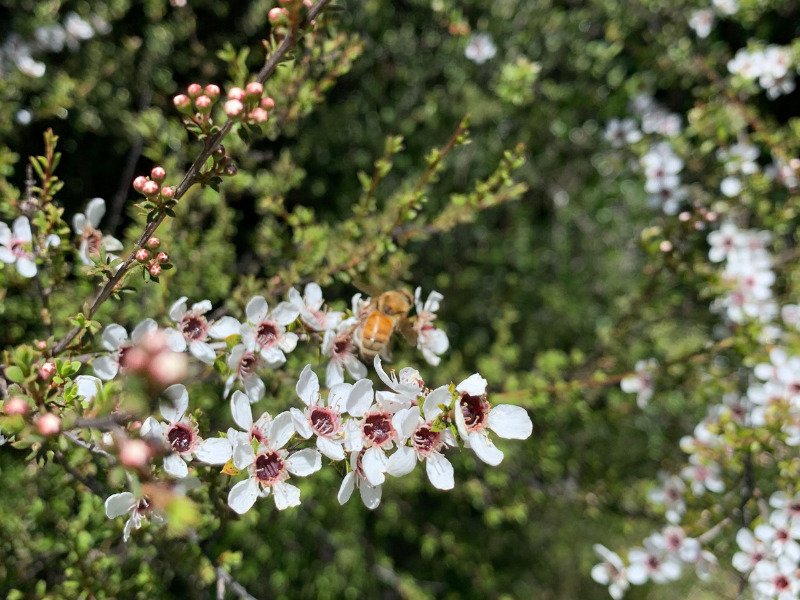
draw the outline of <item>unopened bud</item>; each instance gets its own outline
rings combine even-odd
[[[54,363],[50,361],[43,364],[38,370],[39,377],[43,380],[48,380],[56,371],[56,367]]]
[[[660,242],[659,248],[662,252],[667,253],[673,250],[673,244],[669,241],[664,241]]]
[[[162,270],[160,265],[158,264],[151,264],[149,268],[149,272],[152,276],[156,276],[160,275],[161,271]]]
[[[228,165],[225,169],[225,174],[228,176],[234,176],[238,173],[238,169],[235,165],[231,164],[232,165]]]
[[[162,197],[169,199],[173,198],[175,193],[174,187],[170,186],[164,186],[166,187],[162,188],[161,193]]]
[[[275,107],[275,102],[273,98],[272,98],[268,96],[263,98],[262,98],[260,102],[261,107],[265,109],[266,110],[270,110]]]
[[[213,100],[219,98],[221,92],[220,87],[214,84],[210,84],[205,87],[204,94]]]
[[[121,366],[130,371],[140,371],[146,369],[149,359],[149,354],[139,347],[132,347],[125,352],[120,361]]]
[[[143,189],[148,180],[145,176],[139,176],[134,179],[133,186],[136,191],[143,193]]]
[[[684,222],[686,222],[690,220],[691,216],[691,214],[687,211],[683,211],[678,215],[679,221]]]
[[[214,149],[213,153],[215,157],[221,157],[225,156],[225,148],[223,145],[219,145]]]
[[[159,184],[155,181],[149,180],[143,185],[142,192],[143,193],[148,196],[153,196],[157,194],[160,188]]]
[[[224,106],[224,111],[227,116],[233,118],[239,117],[242,113],[244,108],[242,102],[236,99],[227,100]]]
[[[47,342],[42,340],[39,340],[35,342],[37,349],[42,350],[46,349],[47,347]]]
[[[250,98],[260,98],[263,93],[263,85],[259,82],[252,82],[247,84],[246,89],[246,95]]]
[[[258,123],[265,123],[268,119],[268,115],[267,111],[260,107],[257,107],[252,111],[251,116],[251,120]]]
[[[188,113],[192,113],[192,106],[190,98],[187,95],[181,94],[174,96],[173,100],[174,106],[181,112]]]
[[[152,249],[156,249],[160,246],[160,242],[159,238],[153,236],[148,239],[146,243],[149,248]]]
[[[167,334],[160,330],[157,330],[143,335],[140,341],[140,345],[145,352],[152,355],[160,352],[166,348],[168,341]]]
[[[147,249],[141,248],[135,252],[135,256],[136,260],[140,262],[146,262],[150,257],[150,253]]]
[[[276,24],[280,23],[284,18],[288,17],[288,11],[284,8],[275,7],[269,10],[268,14],[268,18],[271,23]]]
[[[166,263],[169,261],[169,257],[167,253],[165,252],[159,252],[158,256],[157,254],[157,259],[159,263]]]
[[[61,419],[52,413],[46,413],[39,418],[36,423],[38,431],[41,435],[48,436],[57,434],[61,428]]]
[[[243,101],[246,96],[246,92],[242,88],[238,87],[234,87],[229,90],[228,95],[228,100],[236,100]]]
[[[188,374],[188,359],[185,353],[179,353],[168,350],[160,353],[150,361],[148,368],[148,372],[151,378],[160,384],[165,386],[173,384],[184,380]]]
[[[213,102],[208,96],[202,95],[196,99],[195,104],[199,112],[206,114],[210,112]]]
[[[5,402],[4,409],[5,414],[10,415],[22,415],[27,413],[29,409],[28,403],[23,399],[19,397],[12,397]]]
[[[160,166],[155,166],[151,171],[150,178],[154,181],[160,184],[165,180],[166,176],[166,172],[164,168]]]
[[[151,449],[147,443],[140,439],[131,439],[123,442],[120,448],[119,455],[120,463],[125,466],[132,467],[141,467],[148,463],[151,456]]]
[[[193,99],[197,98],[199,96],[203,93],[203,87],[197,83],[193,83],[188,86],[187,91],[189,97]]]

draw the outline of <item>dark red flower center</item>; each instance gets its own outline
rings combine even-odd
[[[99,256],[102,239],[102,235],[99,231],[87,226],[84,236],[86,243],[86,251],[89,256]]]
[[[243,355],[240,361],[238,371],[240,377],[244,377],[254,374],[258,362],[258,358],[253,352],[248,352]]]
[[[255,463],[255,474],[258,480],[264,483],[273,483],[278,481],[285,468],[285,462],[278,453],[274,451],[268,451],[257,456]]]
[[[394,438],[394,430],[388,414],[384,413],[377,413],[366,417],[362,426],[364,437],[370,441],[374,446],[381,446]]]
[[[258,344],[264,348],[268,348],[277,343],[279,332],[277,325],[272,322],[261,322],[256,329],[256,340]]]
[[[184,317],[180,326],[182,333],[187,340],[194,341],[201,341],[206,338],[207,326],[207,322],[204,316],[189,314]]]
[[[339,415],[332,410],[327,408],[318,407],[311,410],[310,419],[312,427],[317,434],[323,436],[329,436],[335,433],[339,429],[340,423]]]
[[[170,428],[167,435],[167,439],[171,447],[178,453],[185,453],[191,450],[195,435],[193,429],[182,423],[177,423]]]
[[[483,398],[483,396],[473,396],[463,393],[461,399],[461,410],[465,421],[466,427],[470,430],[475,430],[481,428],[484,424],[489,405]]]
[[[417,450],[426,453],[436,450],[439,443],[440,433],[432,431],[429,427],[424,425],[417,428],[412,437],[412,443]]]
[[[335,341],[333,345],[333,356],[340,356],[344,354],[348,351],[350,344],[350,338],[343,338],[343,339]]]

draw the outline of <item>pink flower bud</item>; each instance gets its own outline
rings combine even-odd
[[[166,334],[162,330],[157,330],[153,332],[146,334],[140,339],[140,345],[143,350],[149,354],[156,354],[167,348],[168,339]]]
[[[244,109],[242,102],[236,99],[227,100],[224,106],[224,111],[227,116],[233,118],[240,117]]]
[[[146,262],[150,257],[150,253],[147,249],[141,248],[135,252],[135,256],[136,260],[140,262]]]
[[[153,380],[164,386],[171,385],[185,379],[188,374],[189,363],[186,354],[167,350],[160,353],[151,360],[148,366],[148,373]]]
[[[61,419],[52,413],[46,413],[37,420],[37,427],[40,434],[46,436],[55,435],[61,430]]]
[[[252,111],[251,116],[251,121],[259,123],[265,123],[268,119],[268,115],[267,111],[260,107],[257,107]]]
[[[191,113],[192,109],[191,101],[189,97],[183,94],[178,94],[173,99],[174,106],[181,112],[187,113]]]
[[[159,238],[155,237],[151,237],[146,241],[147,246],[151,249],[156,249],[160,246],[160,242]],[[162,192],[163,194],[163,189]]]
[[[208,96],[202,95],[196,99],[195,104],[199,112],[206,114],[210,112],[213,102]]]
[[[148,180],[145,176],[139,176],[134,179],[133,186],[136,191],[143,193],[143,189]]]
[[[267,110],[271,110],[275,106],[275,102],[273,98],[272,98],[268,96],[261,99],[260,106],[263,108]]]
[[[165,252],[159,252],[158,256],[157,254],[157,259],[159,263],[166,263],[169,261],[169,257],[167,253]]]
[[[56,367],[54,363],[50,361],[43,364],[38,370],[39,377],[43,380],[47,380],[51,378],[56,371]]]
[[[269,10],[268,14],[268,18],[271,23],[276,24],[280,23],[285,17],[288,17],[288,11],[284,8],[275,7]]]
[[[221,92],[220,87],[214,84],[210,84],[206,86],[204,91],[206,96],[207,96],[213,100],[219,98]]]
[[[246,95],[251,98],[260,98],[263,93],[263,85],[259,82],[252,82],[247,84],[246,89]]]
[[[303,4],[308,8],[311,8],[312,6],[312,1],[310,0],[303,0]]]
[[[234,165],[232,164],[227,166],[225,170],[225,174],[228,176],[235,176],[238,172],[238,168]]]
[[[165,180],[166,176],[166,172],[164,168],[160,166],[155,166],[151,171],[150,178],[154,181],[160,184]]]
[[[4,404],[4,412],[8,415],[23,415],[27,413],[29,409],[28,403],[23,399],[19,397],[12,397]]]
[[[662,252],[667,253],[673,250],[673,244],[666,240],[660,243],[659,248]]]
[[[175,191],[173,187],[171,186],[165,186],[161,191],[162,198],[163,197],[167,199],[170,199],[174,197]]]
[[[144,185],[141,192],[148,196],[152,196],[157,194],[160,188],[159,184],[156,182],[151,180],[147,180]]]
[[[152,276],[156,276],[160,275],[161,271],[162,270],[160,265],[158,264],[151,264],[149,268],[149,272]]]
[[[238,87],[234,87],[229,90],[228,95],[228,100],[235,100],[244,101],[246,96],[246,92],[242,88]]]
[[[47,342],[42,340],[39,340],[35,342],[37,349],[42,350],[46,349],[47,347]]]
[[[217,157],[221,157],[225,156],[225,148],[223,145],[219,145],[213,150],[213,155]]]
[[[189,97],[193,99],[197,98],[199,96],[204,92],[202,86],[196,83],[193,83],[188,86],[187,91]]]
[[[120,448],[119,455],[120,464],[130,467],[141,467],[148,463],[152,453],[148,444],[144,441],[140,439],[131,439],[123,442]]]
[[[141,371],[145,369],[149,361],[149,354],[139,347],[133,347],[126,351],[120,360],[121,366],[130,371]]]

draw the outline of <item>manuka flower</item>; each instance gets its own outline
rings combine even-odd
[[[145,335],[154,333],[158,328],[157,323],[149,318],[136,325],[129,339],[126,329],[120,325],[113,323],[104,328],[102,337],[103,345],[111,354],[96,358],[92,363],[95,373],[100,379],[107,380],[114,379],[125,366],[125,355],[134,345],[139,343]]]
[[[119,240],[109,235],[104,236],[97,228],[106,210],[105,201],[101,198],[94,198],[87,204],[86,213],[78,213],[74,215],[72,223],[74,232],[81,237],[79,249],[79,255],[82,263],[89,266],[94,264],[92,257],[99,258],[101,249],[107,252],[112,252],[122,250],[123,246]],[[112,260],[119,257],[112,254],[108,254]]]
[[[225,384],[224,396],[227,397],[237,379],[243,384],[245,391],[252,404],[263,398],[266,392],[266,388],[264,383],[257,373],[257,369],[266,364],[260,353],[257,349],[254,336],[247,336],[242,343],[233,347],[227,359],[227,364],[231,372]]]
[[[145,495],[138,499],[132,492],[122,492],[108,497],[105,502],[105,507],[106,515],[110,520],[126,514],[130,515],[124,527],[123,538],[125,542],[129,541],[131,530],[140,528],[144,519],[151,517],[154,521],[164,522],[164,518],[153,511],[149,500]]]
[[[350,460],[351,469],[344,478],[337,495],[337,499],[341,505],[345,504],[350,498],[355,487],[359,488],[360,495],[364,504],[368,509],[373,510],[380,504],[382,493],[382,488],[380,484],[374,485],[368,480],[364,471],[362,460],[366,451],[364,449],[350,453]]]
[[[257,348],[269,367],[277,367],[286,361],[285,353],[293,351],[299,339],[295,333],[286,331],[286,326],[295,321],[300,313],[297,307],[288,302],[281,302],[271,313],[265,299],[261,296],[254,296],[246,306],[247,323],[241,325],[241,333],[243,341],[248,347],[252,345]]]
[[[170,307],[169,316],[177,325],[177,329],[168,329],[167,332],[176,331],[182,335],[172,349],[177,352],[182,352],[188,347],[190,353],[206,364],[213,364],[217,354],[214,349],[207,341],[210,337],[216,339],[224,339],[239,332],[241,325],[234,317],[225,316],[215,322],[209,322],[204,315],[212,309],[210,301],[206,300],[192,305],[191,309],[187,310],[186,297],[182,297]]]
[[[341,322],[336,328],[325,331],[322,346],[321,353],[330,357],[326,372],[326,387],[330,388],[344,381],[344,369],[355,379],[361,379],[367,376],[367,367],[360,362],[356,356],[357,345],[353,334],[358,322],[355,318],[350,318]]]
[[[14,220],[11,230],[5,223],[0,223],[0,261],[7,264],[16,264],[17,271],[24,277],[31,278],[35,276],[37,272],[32,243],[33,238],[30,223],[26,217],[22,216]],[[60,238],[55,235],[49,235],[44,243],[49,247],[60,245]]]
[[[442,294],[432,290],[424,304],[421,300],[421,287],[415,289],[416,318],[414,324],[414,328],[417,338],[416,346],[422,353],[424,358],[429,365],[437,366],[440,361],[439,356],[449,349],[449,341],[446,333],[433,325],[433,321],[437,318],[436,314],[439,308],[439,303],[443,298]]]
[[[326,331],[335,329],[344,316],[342,312],[329,311],[323,310],[324,300],[320,286],[313,282],[306,284],[303,297],[296,289],[291,288],[288,293],[289,302],[298,310],[301,321],[309,328],[316,331]]]

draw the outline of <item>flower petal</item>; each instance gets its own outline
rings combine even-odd
[[[178,478],[185,478],[188,474],[188,468],[186,463],[179,454],[174,453],[164,457],[164,470],[171,475]]]
[[[368,509],[373,510],[380,504],[381,499],[382,489],[380,485],[376,486],[372,486],[368,482],[363,481],[359,489],[362,500],[364,504]]]
[[[299,476],[307,476],[321,469],[321,457],[319,452],[311,448],[306,448],[290,455],[286,460],[286,466],[290,473]]]
[[[272,311],[272,318],[276,320],[281,325],[285,326],[295,321],[298,317],[300,313],[299,308],[288,302],[282,302]]]
[[[237,390],[232,396],[230,401],[232,417],[235,423],[245,432],[249,432],[253,424],[252,410],[250,404],[250,398],[244,393]]]
[[[503,452],[496,448],[485,432],[471,432],[468,437],[470,446],[479,458],[484,462],[493,466],[499,465],[502,461],[504,456]]]
[[[532,422],[526,410],[522,407],[504,404],[494,406],[488,416],[488,427],[490,428],[501,437],[508,439],[526,439],[532,434]]]
[[[179,322],[186,313],[186,305],[187,297],[185,296],[180,298],[171,306],[168,314],[171,320],[175,322]]]
[[[235,318],[228,316],[224,316],[211,325],[208,330],[208,334],[215,339],[224,339],[230,336],[239,334],[241,327],[240,322]]]
[[[374,486],[381,485],[385,480],[385,473],[387,465],[387,458],[383,450],[379,447],[373,446],[366,450],[362,458],[362,465],[365,477],[370,484]]]
[[[323,437],[317,437],[317,441],[316,443],[317,447],[325,456],[334,461],[344,460],[345,456],[344,450],[341,442],[337,442]]]
[[[189,399],[187,390],[183,384],[174,384],[166,389],[161,396],[170,402],[165,402],[163,398],[160,404],[160,410],[162,415],[168,423],[173,423],[181,419],[188,408]]]
[[[29,220],[25,216],[21,216],[14,220],[12,227],[14,235],[14,237],[23,242],[32,242],[32,234]]]
[[[270,426],[268,435],[269,439],[269,445],[270,449],[275,450],[282,448],[289,440],[295,432],[291,415],[288,411],[284,411],[275,417]]]
[[[232,510],[239,514],[244,514],[250,510],[258,497],[258,482],[253,478],[249,478],[238,483],[232,487],[228,495],[228,504]]]
[[[356,475],[353,470],[345,475],[338,491],[337,495],[337,499],[340,505],[345,504],[351,496],[353,490]]]
[[[161,436],[161,424],[152,417],[148,417],[143,423],[140,429],[140,436],[144,438],[150,437],[153,438],[157,438]]]
[[[76,376],[77,392],[79,397],[83,397],[87,400],[91,400],[95,398],[99,390],[102,386],[102,383],[100,379],[96,377],[84,375]]]
[[[386,472],[395,477],[399,477],[410,473],[414,468],[417,462],[416,454],[412,448],[407,446],[402,446],[390,456],[386,464]]]
[[[205,440],[197,445],[194,453],[198,460],[211,465],[217,465],[224,464],[232,457],[232,449],[230,440],[223,438],[211,438]]]
[[[96,229],[105,213],[106,209],[106,205],[104,199],[98,197],[90,200],[87,206],[85,214],[86,215],[86,219],[91,226]]]
[[[118,373],[118,363],[109,356],[102,356],[97,358],[92,362],[92,366],[97,377],[106,381],[114,379]]]
[[[428,394],[423,404],[423,413],[426,421],[433,421],[442,411],[439,407],[440,405],[449,406],[452,400],[452,396],[447,386],[441,386]]]
[[[296,386],[296,392],[306,406],[319,399],[319,391],[320,387],[317,375],[313,371],[310,365],[306,365],[301,373]]]
[[[244,383],[245,391],[251,403],[255,403],[265,396],[266,388],[264,382],[257,376],[249,376],[244,379]]]
[[[134,495],[130,492],[124,492],[122,493],[114,494],[108,497],[105,502],[105,506],[106,516],[110,519],[116,518],[128,513],[131,509],[135,507],[138,503]]]
[[[426,461],[426,472],[431,483],[436,489],[447,490],[454,488],[454,470],[452,464],[440,452],[432,452]]]
[[[254,296],[248,303],[246,307],[246,314],[248,322],[253,324],[257,324],[264,320],[268,314],[268,304],[263,296]]]
[[[17,272],[22,276],[27,278],[31,278],[35,276],[37,272],[37,268],[35,262],[29,259],[24,257],[19,257],[16,263]]]
[[[237,469],[242,470],[248,467],[255,461],[256,455],[252,446],[248,442],[236,444],[233,450],[233,459],[234,465]]]
[[[313,431],[304,413],[293,406],[289,411],[292,417],[292,421],[296,432],[305,439],[307,439],[313,435]]]
[[[128,338],[128,334],[125,328],[117,324],[109,324],[104,330],[102,336],[103,346],[107,349],[105,350],[113,351],[119,348]]]
[[[355,417],[363,417],[372,404],[374,399],[372,381],[368,379],[361,379],[354,384],[346,403],[346,412]]]
[[[455,389],[459,392],[465,392],[471,396],[481,396],[486,392],[487,380],[476,373],[472,375],[460,383]]]
[[[216,352],[207,342],[195,341],[189,344],[189,349],[192,355],[193,355],[199,360],[207,364],[213,364],[216,358]]]
[[[291,507],[300,505],[300,489],[291,484],[285,483],[276,483],[272,489],[276,507],[279,511]]]

